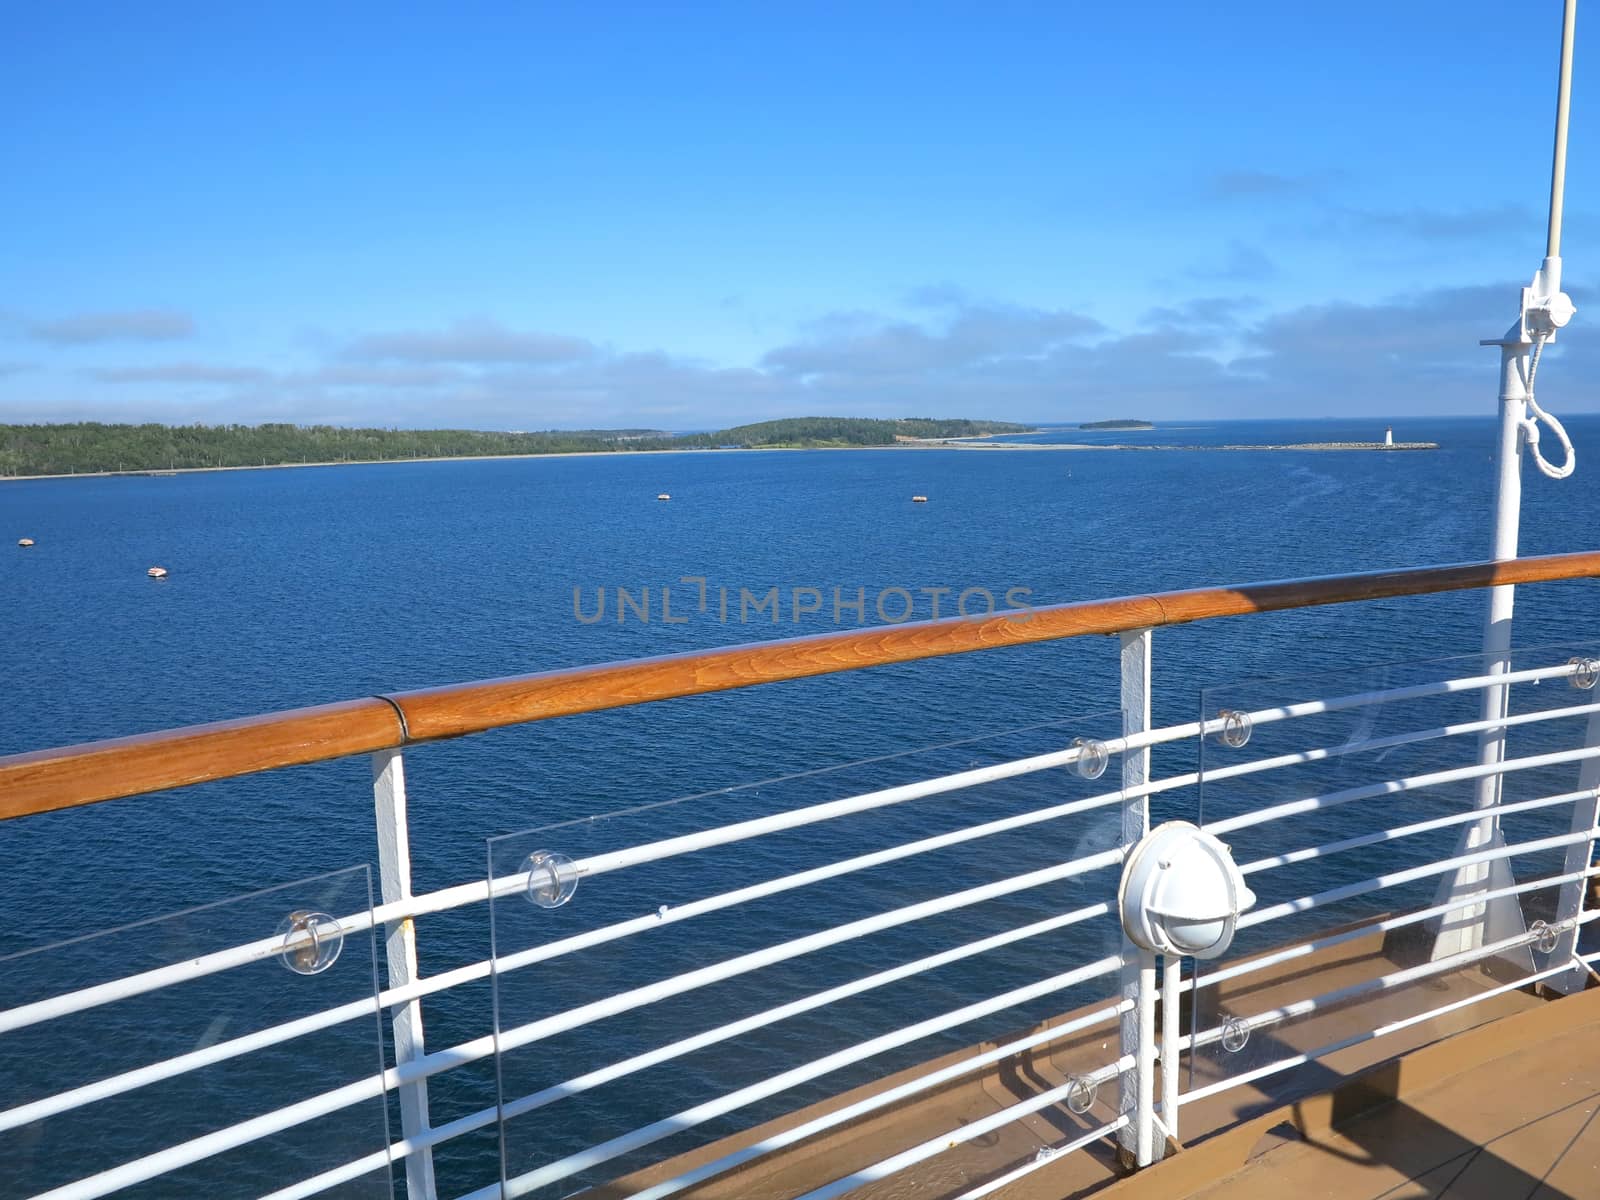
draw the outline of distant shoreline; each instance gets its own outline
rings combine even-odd
[[[190,474],[415,463],[556,459],[583,457],[613,458],[676,455],[718,455],[740,453],[784,452],[886,451],[934,449],[967,449],[973,447],[955,444],[985,441],[986,437],[1037,434],[1044,430],[1031,430],[1019,435],[980,435],[942,439],[909,439],[890,445],[802,447],[798,446],[694,447],[635,450],[559,451],[541,453],[432,456],[376,459],[352,459],[197,467],[133,469],[16,475],[0,475],[0,483],[81,478],[160,477]]]
[[[159,477],[191,474],[341,467],[363,465],[395,465],[413,463],[556,459],[579,457],[624,457],[693,454],[724,454],[747,451],[743,447],[728,449],[693,448],[627,451],[568,451],[540,453],[484,455],[451,455],[408,458],[360,459],[197,467],[134,469],[125,470],[0,476],[0,483],[47,479],[138,477]]]
[[[716,455],[765,452],[806,453],[908,451],[945,449],[963,451],[1122,451],[1145,452],[1172,451],[1214,452],[1277,451],[1415,451],[1439,449],[1435,442],[1374,443],[1333,442],[1284,444],[1160,445],[1001,442],[990,440],[996,436],[1028,436],[1005,435],[908,440],[892,445],[820,447],[747,447],[660,449],[628,451],[615,450],[486,455],[454,455],[406,458],[275,463],[229,466],[168,468],[0,476],[0,484],[25,481],[129,477],[160,477],[193,474],[338,467],[364,465],[600,457],[607,458],[676,455]]]
[[[278,423],[182,426],[94,422],[0,423],[0,476],[54,477],[79,475],[159,474],[206,468],[255,468],[452,459],[487,459],[532,456],[742,448],[821,448],[867,446],[1043,432],[1036,426],[995,420],[913,417],[883,418],[804,416],[763,421],[716,430],[674,433],[648,429],[504,430],[369,428]]]
[[[1194,452],[1299,451],[1334,452],[1380,452],[1437,450],[1440,445],[1435,442],[1315,442],[1286,444],[1181,444],[1159,445],[1069,443],[1009,443],[978,447],[963,446],[956,449],[993,449],[1043,451],[1126,451],[1135,452],[1190,451]]]

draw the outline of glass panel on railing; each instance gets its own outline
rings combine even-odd
[[[507,1195],[552,1197],[611,1182],[605,1194],[666,1196],[694,1182],[700,1195],[792,1197],[843,1176],[866,1188],[893,1169],[884,1162],[956,1127],[952,1096],[967,1123],[1030,1102],[1040,1115],[976,1135],[940,1138],[940,1160],[979,1182],[1115,1120],[1119,927],[1112,912],[1118,868],[1120,754],[1103,744],[1121,731],[1114,714],[1049,723],[493,839],[488,843],[503,1149]]]
[[[272,1194],[323,1174],[326,1188],[298,1193],[374,1200],[391,1196],[368,867],[364,865],[0,959],[5,1009],[0,1018],[0,1196],[27,1197],[75,1184],[69,1194],[179,1200]]]
[[[1600,692],[1594,690],[1594,648],[1518,650],[1502,663],[1476,656],[1236,684],[1204,692],[1201,716],[1214,724],[1202,748],[1201,801],[1205,826],[1229,845],[1257,899],[1224,959],[1200,966],[1192,1089],[1223,1088],[1249,1075],[1259,1091],[1278,1099],[1530,1003],[1521,986],[1536,978],[1557,986],[1570,977],[1576,907],[1587,863],[1600,771]],[[1497,765],[1494,741],[1503,735],[1503,763]]]

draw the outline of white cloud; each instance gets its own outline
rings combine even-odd
[[[50,319],[39,319],[26,322],[25,329],[35,339],[58,345],[77,345],[126,340],[149,341],[176,340],[191,336],[195,330],[192,319],[182,312],[160,309],[91,312]]]
[[[353,361],[399,361],[433,363],[486,363],[555,364],[591,357],[597,349],[586,339],[534,331],[515,331],[486,320],[460,322],[447,329],[377,333],[358,338],[346,347],[342,356]]]
[[[560,339],[584,353],[553,359],[537,336],[497,330],[489,340],[375,332],[356,345],[413,348],[417,358],[351,362],[343,350],[306,369],[274,372],[246,363],[100,366],[87,376],[99,382],[49,407],[52,418],[279,420],[410,426],[706,428],[799,414],[963,416],[1031,421],[1068,421],[1127,414],[1162,419],[1195,416],[1346,415],[1475,411],[1493,386],[1494,362],[1476,342],[1503,329],[1514,313],[1517,284],[1435,290],[1373,304],[1321,303],[1268,313],[1248,296],[1204,295],[1148,312],[1139,331],[1113,331],[1075,312],[967,302],[930,311],[917,320],[864,313],[835,314],[806,326],[801,337],[768,350],[755,366],[718,366],[661,352],[605,352],[583,338]],[[1600,347],[1576,337],[1555,350],[1540,380],[1560,381],[1566,412],[1600,407],[1600,395],[1585,381],[1599,377]],[[38,414],[41,394],[30,375],[26,402],[5,406],[12,417]]]
[[[153,365],[99,368],[90,368],[84,373],[99,382],[118,384],[149,383],[196,383],[235,384],[269,378],[269,372],[259,368],[186,362]]]

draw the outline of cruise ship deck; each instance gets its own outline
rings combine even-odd
[[[1454,1169],[1502,1196],[1504,1172],[1581,1197],[1594,1057],[1593,849],[1600,832],[1600,647],[1585,641],[1600,552],[1152,594],[788,640],[408,692],[0,759],[0,821],[353,756],[366,757],[378,859],[266,889],[7,959],[0,1050],[14,1075],[0,1115],[5,1194],[68,1198],[237,1194],[291,1200],[320,1195],[497,1200],[526,1196],[976,1200],[1243,1194],[1299,1171],[1339,1195],[1403,1195]],[[412,891],[405,766],[436,742],[520,724],[870,667],[1108,633],[1122,686],[1111,710],[486,839],[487,874],[431,891]],[[1208,687],[1198,720],[1156,726],[1150,704],[1155,631],[1177,624],[1515,585],[1563,589],[1575,641]],[[446,921],[488,933],[489,957],[464,963],[434,939]]]
[[[1380,1065],[1336,1089],[1257,1117],[1102,1194],[1120,1200],[1159,1196],[1189,1200],[1264,1200],[1287,1196],[1349,1200],[1411,1200],[1446,1196],[1456,1200],[1578,1200],[1600,1192],[1600,992],[1592,991],[1553,1004],[1535,1006]]]
[[[1009,1200],[1062,1200],[1066,1197],[1146,1198],[1283,1196],[1289,1179],[1308,1196],[1400,1199],[1444,1194],[1435,1171],[1455,1180],[1477,1147],[1513,1142],[1532,1181],[1519,1187],[1502,1166],[1485,1176],[1487,1191],[1460,1191],[1467,1179],[1450,1183],[1450,1196],[1580,1198],[1600,1193],[1600,1143],[1588,1143],[1590,1118],[1600,1100],[1600,989],[1561,999],[1535,988],[1507,991],[1468,1006],[1495,986],[1489,974],[1469,974],[1418,984],[1425,997],[1399,990],[1331,1012],[1296,1029],[1293,1049],[1305,1050],[1371,1030],[1419,1007],[1464,1006],[1388,1038],[1364,1040],[1319,1060],[1216,1095],[1183,1109],[1188,1142],[1168,1144],[1169,1159],[1134,1177],[1111,1139],[1093,1143],[997,1193]],[[898,1106],[684,1192],[704,1200],[797,1196],[824,1173],[868,1167],[886,1144],[912,1144],[987,1118],[1068,1083],[1077,1063],[1094,1054],[1099,1038],[1080,1036]],[[1053,1145],[1093,1130],[1095,1117],[1057,1106],[955,1148],[916,1178],[918,1196],[952,1198],[1019,1161],[1049,1159]],[[1251,989],[1258,1000],[1278,1006],[1308,992],[1334,991],[1378,972],[1401,970],[1408,956],[1365,936],[1289,971],[1270,971]],[[600,1198],[630,1195],[737,1150],[893,1089],[905,1081],[897,1075],[584,1195]],[[1577,1189],[1529,1191],[1560,1162],[1589,1183]],[[861,1188],[855,1195],[888,1200],[905,1194],[907,1180],[895,1179]],[[1327,1146],[1339,1147],[1336,1172],[1318,1161]],[[1550,1156],[1538,1172],[1529,1165],[1538,1154]],[[932,1061],[907,1076],[940,1068]],[[1215,1071],[1190,1086],[1218,1081]],[[1490,1170],[1491,1153],[1473,1170]],[[981,1046],[949,1057],[958,1062]]]

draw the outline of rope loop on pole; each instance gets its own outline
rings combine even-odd
[[[1526,444],[1539,470],[1547,477],[1558,480],[1568,478],[1575,470],[1575,451],[1562,423],[1554,416],[1541,408],[1535,398],[1534,386],[1539,362],[1548,337],[1543,334],[1536,334],[1529,364],[1527,384],[1527,406],[1530,416],[1521,422]],[[1539,447],[1541,421],[1545,423],[1560,442],[1565,454],[1565,462],[1558,467],[1545,459]]]

